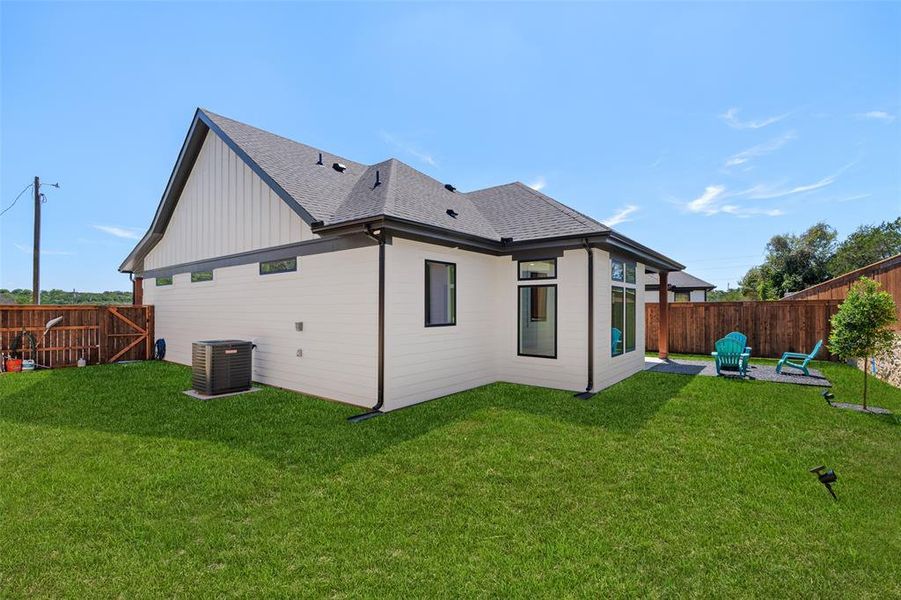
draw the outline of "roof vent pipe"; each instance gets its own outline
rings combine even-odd
[[[376,175],[375,186],[379,186],[381,184],[380,179],[380,174],[379,170],[376,170]]]
[[[316,164],[321,166],[322,164],[323,166],[323,157],[321,151],[318,156],[318,160]]]
[[[333,164],[333,168],[337,171],[342,173],[348,168],[343,164],[337,162]]]
[[[444,186],[447,191],[454,192],[456,191],[456,189],[453,185],[449,184],[445,184]]]
[[[446,214],[453,218],[456,218],[458,215],[458,213],[452,209],[450,209],[450,208],[446,210]]]

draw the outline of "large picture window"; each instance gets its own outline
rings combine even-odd
[[[615,259],[611,261],[611,280],[618,285],[611,285],[611,356],[617,356],[636,350],[637,308],[637,291],[635,286],[637,281],[637,263]]]
[[[456,264],[426,260],[425,265],[425,327],[442,326],[451,326],[456,324]]]
[[[549,358],[556,358],[557,348],[557,285],[552,285],[519,286],[518,309],[518,355],[527,356]]]

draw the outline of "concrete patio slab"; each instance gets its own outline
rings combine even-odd
[[[777,374],[774,366],[762,365],[751,365],[746,379],[822,387],[831,387],[831,383],[818,371],[814,369],[809,369],[810,375],[806,376],[799,372],[795,373],[784,372]],[[645,370],[654,372],[686,375],[717,376],[713,361],[681,359],[670,359],[664,360],[653,358],[645,358]],[[730,372],[724,371],[722,376],[726,378],[742,379],[737,372]]]

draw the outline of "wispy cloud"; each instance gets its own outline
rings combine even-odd
[[[738,118],[739,108],[735,107],[729,109],[719,116],[726,124],[735,129],[759,129],[780,121],[786,118],[789,113],[774,116],[751,120],[747,120],[743,121]]]
[[[635,205],[627,205],[619,209],[615,213],[606,219],[602,219],[601,222],[610,227],[613,227],[619,224],[631,221],[630,215],[631,215],[640,209]]]
[[[41,249],[40,253],[43,257],[44,255],[49,256],[54,255],[63,256],[69,256],[75,253],[67,251],[55,250]],[[33,248],[25,245],[16,243],[14,245],[17,249],[26,254],[30,255],[34,255]]]
[[[384,141],[398,150],[414,157],[420,161],[431,166],[437,166],[437,162],[434,158],[432,154],[421,149],[418,145],[411,141],[394,134],[383,131],[380,134]]]
[[[841,174],[856,163],[856,161],[847,164],[840,168],[836,172],[811,183],[793,186],[759,184],[749,189],[742,192],[737,193],[735,195],[744,196],[750,199],[774,199],[812,191],[827,187],[835,183]]]
[[[533,182],[528,184],[528,188],[529,187],[537,191],[540,191],[546,187],[547,182],[544,176],[538,176]]]
[[[710,215],[722,211],[716,206],[717,200],[721,198],[726,190],[725,186],[719,185],[712,185],[705,188],[704,193],[686,204],[685,207],[689,212],[706,214]]]
[[[752,160],[766,155],[779,149],[787,143],[797,137],[794,131],[791,131],[781,136],[757,145],[735,154],[728,158],[725,162],[726,169],[746,164]]]
[[[119,238],[137,240],[141,238],[141,229],[115,226],[99,225],[93,225],[94,228],[100,231]]]
[[[858,119],[874,120],[890,123],[896,120],[896,116],[886,111],[878,110],[874,110],[863,113],[859,113],[855,115]]]

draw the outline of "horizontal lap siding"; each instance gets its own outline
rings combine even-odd
[[[156,305],[157,336],[167,340],[167,360],[190,365],[192,341],[233,338],[252,340],[257,346],[254,352],[254,380],[264,383],[363,406],[374,406],[377,395],[377,313],[378,265],[377,248],[373,246],[298,258],[298,272],[259,276],[257,264],[215,269],[213,282],[191,283],[189,274],[176,275],[172,286],[155,287],[153,280],[145,281],[145,302]],[[295,322],[303,322],[303,332],[295,332]],[[295,356],[299,348],[304,356]]]
[[[557,326],[557,359],[517,356],[517,308],[519,284],[528,283],[517,281],[519,265],[508,257],[502,257],[502,271],[499,278],[503,286],[499,293],[502,301],[499,325],[503,332],[499,379],[510,382],[570,390],[584,390],[587,380],[587,354],[588,332],[587,305],[587,253],[583,250],[567,250],[557,261],[557,279],[545,282],[557,284],[558,321]]]
[[[614,384],[644,369],[645,323],[645,296],[639,284],[636,296],[636,350],[612,357],[611,347],[612,289],[610,255],[603,250],[595,250],[594,262],[595,266],[596,303],[595,316],[595,360],[594,389],[599,390]],[[638,274],[644,273],[644,265],[639,263],[635,269]]]
[[[752,356],[769,357],[780,357],[783,352],[809,352],[819,339],[828,340],[831,316],[837,311],[840,300],[807,300],[788,302],[726,302],[678,303],[669,305],[669,352],[676,353],[705,354],[714,351],[716,341],[732,331],[739,331],[748,336],[748,345],[752,347]],[[659,304],[649,304],[644,308],[648,325],[645,338],[648,351],[658,351],[657,340],[659,312]],[[818,358],[831,358],[825,345]]]
[[[500,334],[497,324],[499,318],[498,283],[501,261],[498,257],[395,238],[386,248],[386,373],[385,408],[390,410],[496,381]],[[425,260],[456,263],[456,326],[425,327]]]

